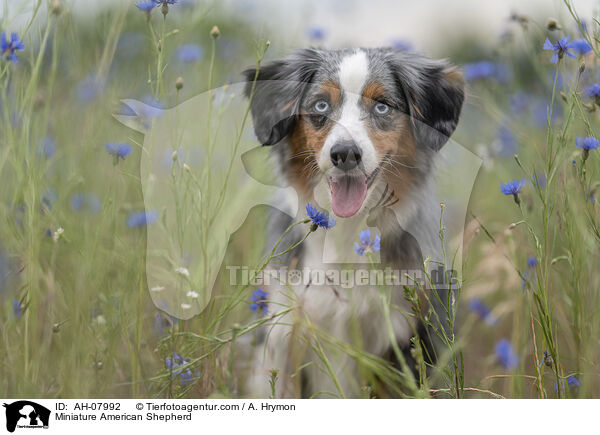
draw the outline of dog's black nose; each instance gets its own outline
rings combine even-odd
[[[333,165],[342,170],[348,171],[358,166],[361,161],[362,152],[358,146],[352,141],[343,141],[335,144],[332,148],[330,154]]]

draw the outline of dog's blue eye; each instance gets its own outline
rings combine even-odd
[[[319,113],[324,113],[328,111],[329,109],[329,105],[326,101],[322,100],[320,100],[316,102],[314,106],[315,111]]]
[[[385,115],[390,112],[390,107],[387,105],[383,103],[379,103],[375,105],[374,109],[377,115]]]

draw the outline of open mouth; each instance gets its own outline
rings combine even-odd
[[[339,217],[346,218],[355,215],[361,208],[366,197],[367,191],[371,186],[376,178],[381,168],[381,164],[369,175],[364,174],[352,175],[340,175],[332,176],[328,178],[332,196],[332,208],[335,215]]]

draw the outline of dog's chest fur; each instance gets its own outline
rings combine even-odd
[[[382,289],[372,282],[360,286],[353,283],[357,278],[356,271],[368,271],[372,268],[382,269],[384,265],[324,263],[322,259],[327,234],[321,229],[320,233],[312,234],[301,251],[298,263],[310,271],[318,270],[333,273],[339,272],[340,284],[309,285],[298,286],[293,289],[298,295],[299,307],[315,325],[343,342],[350,343],[360,341],[365,351],[377,355],[383,355],[391,347],[390,336],[386,331],[385,319],[382,315],[383,306]],[[395,338],[403,343],[407,343],[411,335],[410,325],[403,316],[392,314]],[[345,259],[349,253],[347,245],[339,250],[333,249],[333,242],[327,255]],[[396,289],[393,299],[394,304],[404,304],[399,293],[403,289]],[[358,234],[358,231],[354,231],[346,234]],[[350,248],[350,254],[358,255]]]
[[[373,237],[377,234],[381,235],[381,251],[360,257],[354,250],[354,242],[358,242],[358,233],[369,227],[367,221],[368,211],[349,219],[340,219],[332,230],[316,229],[302,244],[282,260],[285,267],[299,270],[306,277],[316,271],[326,276],[330,273],[341,281],[334,283],[326,279],[324,283],[303,282],[293,286],[278,285],[270,287],[272,301],[285,306],[292,304],[305,315],[311,323],[337,339],[347,343],[361,341],[365,351],[378,355],[385,355],[389,350],[391,345],[389,329],[382,311],[384,307],[382,297],[390,297],[391,304],[406,311],[410,309],[405,301],[402,287],[387,288],[387,293],[369,276],[365,285],[355,285],[360,273],[364,277],[374,270],[383,272],[386,268],[402,271],[422,268],[422,254],[414,238],[400,227],[392,210],[388,210],[388,215],[380,219],[393,220],[393,224],[369,220]],[[414,332],[414,327],[400,311],[396,309],[391,312],[394,338],[402,346],[406,346]],[[280,235],[294,220],[277,213],[269,226]],[[301,239],[306,234],[307,226],[293,233],[285,242],[289,245]],[[411,207],[406,213],[406,219],[413,219],[416,207]],[[303,216],[299,215],[295,220],[302,220]]]

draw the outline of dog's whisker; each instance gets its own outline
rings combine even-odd
[[[288,160],[288,161],[298,157],[301,157],[306,155],[311,156],[316,156],[316,152],[313,150],[305,150],[297,153],[295,153],[289,156],[286,160]]]
[[[390,168],[382,167],[381,169],[383,173],[385,173],[395,177],[402,177],[403,174],[402,173],[398,168]]]
[[[307,156],[311,157],[315,157],[315,153],[311,152],[307,152],[305,153],[298,153],[293,155],[288,158],[288,160],[292,160],[298,158],[304,157]]]
[[[415,166],[407,165],[407,164],[403,162],[392,157],[388,157],[387,160],[387,162],[391,164],[392,163],[405,167],[411,169],[419,169]]]

